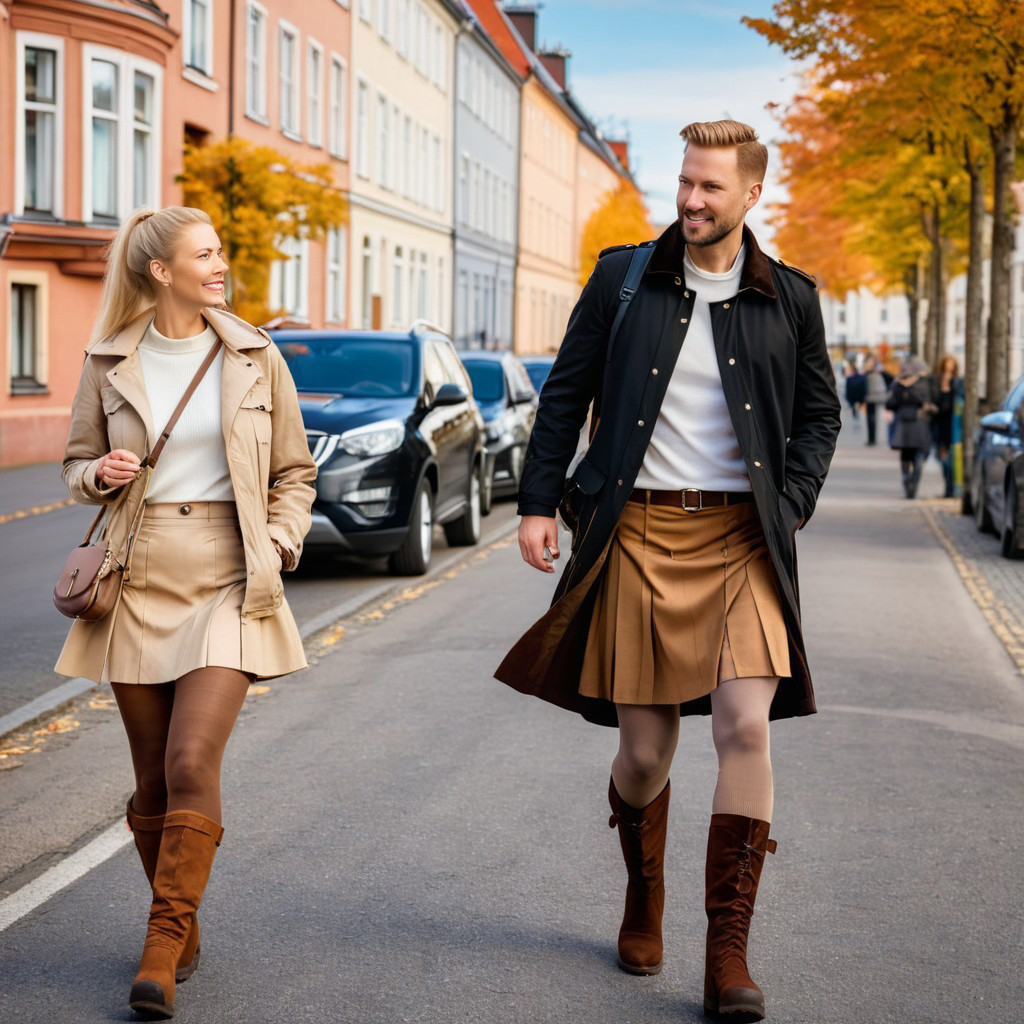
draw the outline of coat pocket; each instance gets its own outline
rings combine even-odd
[[[100,398],[105,415],[110,416],[119,410],[125,404],[126,398],[112,385],[106,384],[100,387]]]
[[[266,383],[256,383],[241,402],[241,408],[263,412],[270,412],[273,408],[271,386]]]

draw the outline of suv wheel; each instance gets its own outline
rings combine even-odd
[[[432,492],[428,481],[424,479],[420,484],[415,498],[408,532],[402,546],[390,557],[389,566],[392,573],[399,575],[423,575],[429,568],[432,553],[433,531],[433,513]]]
[[[978,531],[985,533],[995,533],[994,525],[988,507],[986,492],[986,481],[983,467],[978,474],[978,484],[975,498],[973,502],[973,511],[975,524]]]
[[[472,546],[479,542],[481,531],[481,465],[477,461],[470,476],[469,490],[466,508],[462,516],[444,526],[445,534],[450,546]]]
[[[1024,553],[1020,549],[1020,539],[1018,526],[1019,514],[1019,505],[1017,484],[1012,476],[1007,485],[1004,504],[1004,521],[1001,536],[1001,553],[1003,557],[1011,559],[1019,559],[1024,557]]]

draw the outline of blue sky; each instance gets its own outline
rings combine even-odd
[[[785,104],[796,91],[795,63],[740,22],[741,16],[766,17],[772,13],[768,0],[701,2],[694,0],[637,0],[631,5],[623,0],[545,0],[538,16],[538,43],[561,44],[573,54],[569,63],[569,87],[608,135],[620,134],[628,126],[634,169],[656,225],[675,219],[675,185],[683,149],[677,131],[688,122],[731,117],[753,125],[768,145],[781,132],[765,105],[770,102]],[[748,216],[748,224],[767,241],[770,231],[764,224],[765,202],[783,197],[773,177],[778,162],[773,148],[763,200]]]

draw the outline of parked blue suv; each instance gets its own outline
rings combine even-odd
[[[473,545],[479,541],[485,444],[484,423],[472,394],[470,382],[448,338],[437,328],[419,321],[409,332],[280,329],[269,332],[287,361],[297,389],[310,449],[319,469],[312,527],[305,541],[305,552],[348,553],[369,557],[389,556],[389,568],[397,574],[414,575],[425,573],[431,560],[433,525],[442,524],[450,545]]]

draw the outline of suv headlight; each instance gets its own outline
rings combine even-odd
[[[397,420],[387,420],[370,424],[344,432],[340,437],[340,446],[350,454],[362,457],[377,456],[387,454],[400,448],[405,438],[405,424]]]

